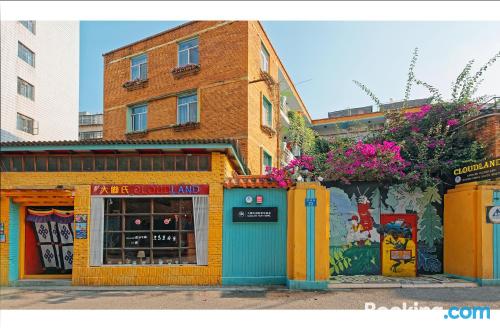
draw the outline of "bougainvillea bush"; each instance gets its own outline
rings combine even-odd
[[[331,150],[328,154],[327,160],[328,168],[325,173],[327,179],[335,181],[339,180],[345,183],[352,181],[365,180],[378,181],[398,179],[402,179],[406,177],[405,169],[408,164],[401,155],[401,147],[392,141],[383,141],[379,143],[365,143],[359,141],[351,145],[338,145]]]
[[[313,176],[314,166],[313,161],[313,157],[308,155],[303,155],[300,157],[296,158],[289,162],[289,164],[282,168],[266,167],[266,171],[269,176],[269,178],[277,182],[280,187],[285,187],[289,186],[293,182],[300,180],[306,180]]]

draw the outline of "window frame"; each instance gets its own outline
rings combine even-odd
[[[34,52],[25,45],[19,41],[18,42],[18,57],[26,63],[32,66],[33,67],[35,67],[35,52]],[[21,56],[23,54],[29,54],[31,57],[31,62]]]
[[[200,121],[198,97],[198,92],[196,91],[191,91],[193,92],[184,93],[177,96],[177,120],[176,124],[179,125],[183,125],[187,123],[197,123]],[[180,121],[180,107],[186,105],[187,107],[186,111],[187,113],[187,118],[186,116],[187,121],[182,123]],[[190,105],[196,103],[196,120],[194,121],[190,119]],[[191,96],[196,96],[196,101],[194,102],[180,103],[180,99],[184,98],[193,97]]]
[[[141,54],[130,58],[130,79],[131,81],[140,80],[147,80],[148,78],[148,57],[147,53],[143,53]],[[138,67],[139,73],[138,77],[134,79],[133,72],[134,67]],[[140,58],[144,58],[144,61],[134,65],[133,62],[135,59],[139,59]],[[142,65],[145,65],[145,77],[142,77]]]
[[[272,104],[267,97],[263,94],[262,97],[262,125],[267,126],[271,128],[273,128],[274,121],[273,112],[273,106]],[[267,110],[266,105],[270,106],[270,110]],[[270,118],[270,124],[269,121],[269,116]]]
[[[137,104],[139,105],[134,105],[129,107],[129,111],[130,123],[129,132],[134,133],[139,132],[143,132],[147,131],[147,121],[148,105],[146,104]],[[139,129],[135,129],[134,126],[134,116],[141,116],[144,115],[145,118],[144,123],[144,128]],[[134,114],[134,110],[135,110],[140,108],[144,108],[146,110],[143,112]]]
[[[260,69],[264,72],[269,73],[270,69],[270,55],[268,51],[263,42],[261,42],[260,55]],[[266,66],[266,68],[263,68],[265,63]]]
[[[24,132],[30,134],[34,135],[35,133],[35,120],[32,118],[18,112],[17,114],[16,123],[16,129]],[[20,122],[28,122],[28,124],[31,120],[31,129],[29,125],[27,126],[28,130],[24,130],[27,128],[23,125],[20,126]]]
[[[268,166],[272,167],[273,165],[273,158],[271,154],[264,148],[262,148],[262,172],[260,172],[264,175],[267,174],[266,171],[266,155],[268,156],[270,160],[270,165]]]
[[[24,97],[29,99],[33,101],[35,100],[35,89],[34,85],[19,77],[17,77],[17,91],[18,95],[24,96]],[[24,94],[22,93],[23,89],[20,87],[24,86],[31,89],[25,89],[26,92],[31,91],[31,94]]]
[[[29,31],[34,35],[36,35],[36,21],[34,20],[21,20],[18,22],[22,25]]]
[[[199,40],[198,36],[191,38],[178,42],[177,59],[177,63],[178,67],[182,67],[190,65],[199,65]],[[197,63],[191,62],[191,55],[190,50],[192,49],[197,49],[198,55],[198,59]],[[193,46],[182,50],[180,49],[182,44],[189,42],[194,40],[195,40],[197,41],[196,46]],[[185,64],[181,65],[180,57],[181,53],[182,52],[187,52],[188,56],[188,62]]]
[[[129,265],[140,266],[165,265],[174,266],[184,265],[197,266],[196,257],[196,243],[194,221],[194,196],[157,195],[159,196],[103,196],[104,204],[102,251],[103,259],[102,266],[127,266]],[[192,225],[192,229],[183,229],[181,220],[174,222],[178,225],[173,229],[155,229],[155,217],[172,217],[173,220],[175,216],[190,215],[190,220]],[[179,207],[177,211],[169,212],[159,212],[155,211],[155,200],[159,199],[169,199],[183,201],[187,199],[191,200],[190,209],[186,210],[182,210],[182,202],[178,203]],[[149,202],[149,212],[127,212],[127,202],[135,199],[144,200]],[[149,240],[149,245],[139,246],[126,246],[126,234],[135,235],[148,234]],[[154,246],[155,235],[172,235],[173,233],[177,236],[177,245],[173,246]],[[132,228],[126,229],[127,218],[139,218],[142,220],[149,221],[149,228],[136,230]],[[149,262],[140,263],[138,257],[136,263],[131,262],[127,263],[127,251],[144,251],[147,258],[149,258]],[[177,251],[177,256],[169,259],[161,263],[155,262],[154,251]],[[107,250],[120,251],[121,255],[120,263],[107,263]],[[107,237],[105,236],[112,234],[120,235],[120,247],[107,247]],[[108,199],[119,200],[119,212],[110,212],[107,208]],[[182,250],[194,250],[194,261],[188,262],[183,262]],[[106,229],[108,218],[118,218],[119,230]],[[182,247],[182,239],[188,239],[188,234],[192,234],[193,245],[185,244]],[[184,238],[180,235],[186,235]]]

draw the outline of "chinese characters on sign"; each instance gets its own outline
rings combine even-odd
[[[242,207],[233,207],[233,222],[278,222],[278,214],[277,207],[256,207],[252,208]]]
[[[129,196],[138,195],[209,195],[209,186],[205,184],[203,185],[192,184],[186,185],[177,185],[179,184],[171,185],[166,184],[164,185],[140,185],[120,184],[100,185],[91,185],[91,195],[131,195]]]

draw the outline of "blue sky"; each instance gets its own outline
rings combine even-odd
[[[415,72],[418,78],[428,82],[441,89],[445,97],[449,96],[450,85],[469,59],[476,59],[476,70],[500,49],[500,22],[370,22],[298,21],[264,21],[263,25],[313,118],[327,117],[327,112],[352,107],[371,105],[372,101],[351,81],[356,79],[366,84],[384,102],[392,98],[396,100],[403,98],[408,66],[413,48],[418,46],[420,53]],[[178,25],[183,21],[82,21],[80,28],[80,111],[102,112],[102,77],[103,65],[102,54],[113,49]],[[500,60],[484,75],[485,79],[478,94],[500,94]],[[426,97],[426,91],[417,86],[413,91],[412,98]]]

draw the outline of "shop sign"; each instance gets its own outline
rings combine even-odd
[[[453,176],[452,184],[457,185],[463,183],[485,180],[490,180],[495,179],[500,177],[500,158],[496,158],[488,159],[484,161],[477,163],[462,166],[453,170]]]
[[[233,222],[278,222],[278,211],[277,207],[251,207],[253,208],[245,207],[233,207]]]
[[[204,185],[192,184],[176,184],[172,185],[166,184],[122,184],[118,184],[100,185],[91,185],[91,195],[125,195],[136,196],[159,195],[184,195],[188,196],[193,195],[209,195],[209,186],[205,184]]]
[[[316,206],[317,204],[317,199],[315,198],[306,198],[305,201],[305,206]]]
[[[487,223],[498,224],[500,224],[500,206],[487,206],[486,209],[486,215]]]
[[[74,220],[75,222],[75,233],[76,239],[86,239],[87,237],[87,232],[88,218],[87,214],[75,214]]]

